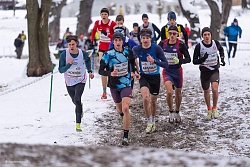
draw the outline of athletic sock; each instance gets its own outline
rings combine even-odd
[[[123,130],[124,132],[124,138],[128,138],[128,136],[129,130]]]
[[[153,116],[149,117],[147,122],[151,124],[152,122],[152,117]]]
[[[103,88],[103,93],[106,93],[106,88]]]

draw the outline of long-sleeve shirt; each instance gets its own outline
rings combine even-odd
[[[66,51],[64,51],[60,54],[59,65],[58,69],[60,73],[65,73],[71,66],[72,65],[68,63],[67,65],[66,62]],[[90,72],[92,72],[91,67],[91,61],[89,55],[88,57],[88,53],[82,50],[83,56],[87,70],[88,70],[88,74]],[[69,54],[74,58],[75,58],[79,55],[77,54]]]

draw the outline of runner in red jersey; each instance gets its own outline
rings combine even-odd
[[[96,32],[99,32],[100,34],[99,48],[98,52],[99,56],[99,61],[101,60],[104,52],[108,50],[110,42],[111,42],[112,36],[114,33],[114,27],[116,24],[116,23],[108,18],[109,16],[109,10],[106,8],[102,8],[100,12],[101,20],[98,20],[96,21],[92,30],[92,35],[91,39],[93,43],[95,36]],[[102,79],[103,93],[101,99],[107,99],[106,89],[107,87],[107,76],[103,76],[101,77]]]

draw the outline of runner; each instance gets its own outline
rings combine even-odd
[[[92,80],[94,78],[94,74],[92,74],[90,58],[88,56],[87,52],[84,51],[77,48],[78,42],[78,36],[74,35],[68,35],[66,38],[68,48],[60,54],[59,67],[59,69],[58,67],[60,73],[64,73],[65,82],[68,93],[70,96],[75,106],[76,122],[76,130],[78,131],[82,131],[80,124],[81,124],[81,119],[83,115],[81,98],[84,90],[85,85],[87,78],[86,69],[86,67],[89,74],[89,76]]]
[[[156,131],[155,118],[157,106],[157,97],[159,93],[160,85],[160,67],[167,68],[168,66],[167,60],[165,56],[161,47],[151,42],[152,32],[150,29],[145,28],[140,31],[141,42],[142,44],[137,46],[133,48],[134,55],[138,55],[139,61],[140,73],[141,77],[139,81],[140,85],[140,90],[142,95],[143,101],[143,105],[144,109],[147,119],[147,124],[146,133],[150,133]]]
[[[161,33],[159,29],[155,24],[148,21],[149,19],[147,14],[143,14],[142,17],[143,24],[139,27],[138,26],[138,31],[137,35],[138,41],[141,41],[140,36],[140,32],[143,28],[147,28],[151,30],[152,34],[151,39],[153,43],[157,43],[157,41],[160,37],[160,33]],[[156,37],[156,31],[158,35]]]
[[[188,47],[188,35],[185,29],[182,24],[177,24],[176,20],[176,16],[175,12],[171,12],[173,11],[169,12],[167,17],[168,21],[168,23],[164,26],[161,28],[161,41],[163,41],[169,37],[168,30],[170,26],[176,26],[178,30],[178,32],[177,37],[181,38],[181,33],[183,34],[184,40],[187,47]]]
[[[202,35],[203,39],[200,43],[196,45],[193,56],[193,61],[194,65],[199,64],[201,84],[202,87],[204,92],[204,96],[207,107],[208,112],[207,115],[207,120],[211,120],[213,118],[218,118],[219,114],[217,109],[218,95],[219,77],[219,69],[220,65],[219,61],[218,50],[220,55],[222,66],[225,66],[224,55],[224,51],[222,47],[218,41],[216,40],[212,40],[212,36],[211,29],[208,27],[204,27],[202,30]],[[212,96],[213,106],[211,106],[210,101],[210,84],[211,82],[212,92]]]
[[[190,63],[191,59],[188,51],[184,43],[177,38],[178,30],[176,26],[170,26],[168,29],[169,39],[165,39],[164,41],[159,44],[163,49],[165,55],[168,61],[169,66],[168,68],[164,68],[162,74],[165,86],[167,93],[167,104],[169,108],[169,122],[171,123],[175,123],[173,122],[179,123],[181,122],[181,118],[179,112],[182,99],[182,94],[181,94],[183,83],[183,71],[181,65],[183,64]],[[173,90],[172,85],[174,85],[175,89],[175,111],[173,108]],[[185,57],[183,60],[183,56]]]
[[[101,18],[101,20],[97,20],[94,25],[92,32],[92,39],[91,39],[94,45],[94,41],[95,35],[97,31],[101,33],[100,37],[99,48],[98,55],[99,53],[99,60],[101,60],[104,52],[108,50],[109,45],[111,41],[112,35],[114,34],[114,30],[113,30],[116,23],[108,18],[109,16],[109,10],[106,8],[102,8],[100,12]],[[101,99],[107,99],[107,90],[106,92],[107,84],[107,78],[106,76],[102,76],[101,79],[102,81],[103,93],[101,97]]]
[[[131,99],[132,88],[131,87],[131,77],[135,75],[139,78],[139,74],[136,72],[135,74],[135,59],[132,50],[128,48],[125,48],[122,46],[124,37],[122,33],[118,32],[113,34],[112,40],[114,43],[114,48],[104,53],[104,54],[100,62],[99,74],[105,76],[109,76],[108,83],[114,103],[115,101],[117,111],[123,119],[123,130],[124,134],[123,136],[122,145],[128,145],[128,136],[130,124],[130,116],[129,107]]]

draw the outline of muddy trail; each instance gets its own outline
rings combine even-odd
[[[208,154],[214,154],[232,156],[241,156],[250,158],[250,146],[249,142],[250,120],[249,114],[250,108],[250,88],[249,84],[246,84],[247,80],[242,80],[236,84],[227,85],[234,82],[229,76],[224,76],[223,83],[220,83],[219,90],[219,97],[218,108],[220,115],[220,117],[211,121],[206,121],[206,108],[199,78],[187,77],[185,79],[182,94],[183,95],[180,113],[183,121],[179,124],[172,124],[168,123],[168,108],[166,102],[165,86],[162,83],[158,101],[158,107],[156,117],[156,125],[157,131],[150,134],[145,134],[146,124],[147,123],[143,108],[141,95],[139,91],[139,87],[138,82],[135,83],[134,94],[130,107],[131,115],[131,123],[129,135],[130,142],[129,147],[143,147],[166,148],[177,150],[190,151],[196,151]],[[100,145],[109,146],[121,146],[121,139],[123,134],[122,125],[119,121],[119,116],[115,108],[114,103],[110,99],[110,111],[104,114],[102,119],[95,122],[95,124],[100,127],[99,131],[101,135]],[[244,92],[239,93],[237,89],[244,85],[246,87]]]

